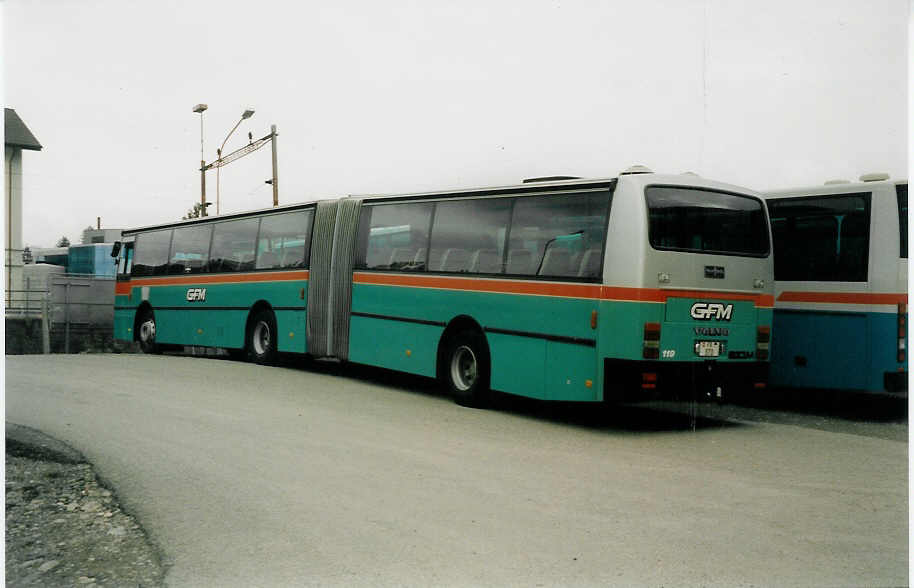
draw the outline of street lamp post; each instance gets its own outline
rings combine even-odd
[[[196,104],[192,111],[200,114],[201,142],[201,164],[200,168],[201,174],[201,216],[206,216],[205,174],[205,168],[204,143],[203,120],[203,112],[208,109],[208,104]]]
[[[222,150],[230,137],[239,126],[243,120],[250,118],[254,114],[254,110],[249,108],[244,111],[239,120],[229,132],[219,149],[217,151],[217,157],[221,162],[222,156]],[[221,165],[217,169],[217,184],[216,207],[216,214],[220,214],[220,173]]]

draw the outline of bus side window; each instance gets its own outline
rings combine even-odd
[[[255,243],[257,236],[260,220],[259,218],[248,218],[218,223],[214,227],[209,266],[209,272],[229,272],[250,270],[254,268]]]
[[[167,272],[170,246],[172,235],[172,230],[160,230],[138,235],[134,244],[135,256],[132,272],[134,276],[142,276],[163,275]]]
[[[367,206],[363,207],[360,219],[359,232],[360,236],[354,269],[364,269],[408,271],[425,271],[425,260],[418,255],[427,247],[430,222],[434,203],[404,203]]]
[[[838,270],[845,281],[867,281],[869,216],[859,213],[854,213],[843,218],[841,224],[838,259]]]
[[[186,226],[175,229],[171,249],[168,274],[192,274],[205,272],[209,256],[210,241],[213,227],[208,224],[204,225]]]
[[[502,263],[504,244],[512,203],[511,199],[498,198],[494,199],[461,199],[438,203],[431,238],[430,270],[435,271],[461,273],[479,273],[498,274],[503,273]]]
[[[277,214],[263,217],[261,224],[257,257],[254,269],[264,269],[297,268],[305,266],[305,261],[309,252],[312,210],[306,210]]]
[[[597,278],[602,258],[603,240],[608,214],[610,193],[602,192],[523,197],[518,198],[514,208],[511,226],[511,244],[508,251],[506,273],[518,275],[530,275],[575,278]],[[596,249],[596,256],[592,253],[584,260],[585,253]]]

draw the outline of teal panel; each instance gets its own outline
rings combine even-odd
[[[776,311],[772,333],[771,385],[779,387],[882,391],[884,387],[884,374],[908,369],[906,364],[897,362],[897,313],[850,313],[811,311]]]
[[[492,363],[491,388],[502,392],[541,399],[547,399],[545,383],[546,340],[491,333],[487,333]]]
[[[447,323],[455,317],[462,314],[470,316],[482,326],[503,329],[582,338],[596,338],[590,326],[591,311],[597,308],[597,301],[593,300],[541,296],[444,290],[429,288],[416,288],[361,284],[353,284],[352,311],[364,313],[436,321]]]
[[[275,312],[277,323],[278,350],[282,352],[289,352],[306,353],[306,312],[297,310],[280,310]]]
[[[436,322],[446,325],[459,315],[469,316],[483,328],[595,340],[598,334],[591,326],[591,312],[598,307],[595,300],[540,296],[359,284],[353,284],[352,312]],[[541,338],[486,332],[492,356],[492,388],[509,393],[538,398],[548,398],[544,377],[546,366],[546,340]],[[405,362],[400,356],[385,349],[366,349],[365,346],[377,346],[377,338],[362,333],[365,317],[353,317],[349,359],[357,362],[416,373],[420,372],[400,367]],[[590,353],[586,372],[594,387],[584,393],[597,394],[595,348],[572,344],[586,350],[575,355],[575,365],[588,361],[580,358]],[[391,329],[394,337],[404,338],[405,334],[427,326],[401,321],[398,327],[387,327],[398,321],[383,321],[383,329]],[[430,340],[429,375],[434,375],[435,353],[438,343],[437,339]],[[551,394],[558,398],[578,395],[569,393],[565,383]],[[443,331],[443,326],[433,331],[439,338]],[[398,339],[396,343],[402,347],[407,341]]]
[[[664,310],[664,304],[652,303],[609,301],[602,301],[599,308],[598,325],[599,336],[597,349],[599,356],[619,359],[642,360],[642,347],[644,323],[649,322],[662,322]]]
[[[598,400],[596,348],[553,341],[547,341],[546,347],[545,388],[547,400],[574,401],[589,401]]]
[[[134,309],[126,310],[115,310],[114,314],[113,337],[118,340],[128,342],[133,341],[133,334],[132,330],[135,313]]]
[[[355,316],[351,319],[349,361],[431,377],[436,377],[437,346],[444,328],[437,326]]]
[[[249,310],[257,301],[265,301],[274,308],[289,307],[293,309],[275,310],[278,334],[278,350],[285,352],[305,352],[307,346],[305,325],[308,281],[293,281],[218,283],[187,283],[179,285],[165,285],[133,286],[130,297],[117,296],[115,305],[137,307],[143,300],[143,291],[147,292],[147,299],[154,309],[157,325],[156,340],[161,343],[236,348],[244,347],[245,329]],[[133,334],[126,329],[131,328],[136,310],[116,311],[124,314],[117,332],[132,340]],[[201,300],[187,300],[190,289],[205,289],[205,298]]]

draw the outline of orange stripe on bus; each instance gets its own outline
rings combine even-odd
[[[665,303],[669,298],[687,297],[694,298],[753,301],[760,307],[773,307],[775,298],[771,295],[689,290],[666,290],[647,288],[637,288],[615,287],[585,284],[577,284],[489,279],[478,279],[455,277],[364,273],[356,272],[353,276],[354,283],[363,284],[401,286],[484,292],[567,297],[586,299],[651,302]]]
[[[777,302],[797,302],[843,304],[895,305],[907,302],[907,293],[879,293],[857,292],[808,292],[784,291],[777,298]]]
[[[600,285],[515,281],[492,279],[476,279],[456,277],[358,273],[353,273],[353,282],[360,284],[387,285],[485,292],[524,294],[597,299],[600,295]]]
[[[245,274],[219,274],[215,275],[197,274],[190,276],[167,276],[136,279],[126,282],[117,282],[115,290],[116,294],[125,295],[129,293],[133,287],[142,286],[163,286],[209,284],[242,283],[253,282],[284,281],[308,280],[310,271],[281,272],[268,272]]]

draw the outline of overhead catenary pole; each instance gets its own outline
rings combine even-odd
[[[204,152],[204,139],[203,116],[203,112],[209,108],[206,104],[196,104],[192,111],[200,114],[200,125],[201,131],[200,135],[201,149],[201,163],[200,167],[201,177],[201,204],[200,216],[206,216],[206,187],[205,176],[206,166]]]
[[[218,161],[222,162],[222,152],[228,140],[241,123],[246,119],[250,118],[255,113],[254,109],[248,108],[242,113],[241,117],[235,125],[229,132],[219,149],[217,149],[217,153]],[[217,189],[216,196],[216,214],[220,215],[220,175],[221,165],[217,167],[217,181],[216,185]]]
[[[273,202],[274,207],[278,206],[278,177],[277,154],[277,138],[278,134],[276,131],[276,125],[271,125],[272,169],[272,180]]]

